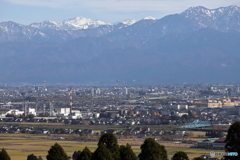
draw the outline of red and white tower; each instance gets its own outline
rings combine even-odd
[[[70,116],[72,113],[72,88],[70,86],[69,94],[70,98],[69,103],[70,107],[69,105],[70,109]]]

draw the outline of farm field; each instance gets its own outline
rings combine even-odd
[[[141,128],[147,127],[151,129],[151,131],[166,131],[179,130],[183,130],[188,132],[192,132],[194,135],[194,137],[201,137],[205,136],[206,131],[194,131],[187,128],[182,128],[182,125],[130,125],[132,126],[128,125],[83,125],[75,124],[77,125],[72,125],[61,123],[50,123],[38,122],[40,123],[32,122],[20,122],[22,123],[16,122],[0,122],[0,126],[7,125],[16,125],[20,127],[21,128],[31,127],[38,128],[42,128],[46,129],[53,128],[74,129],[72,130],[79,129],[83,130],[86,129],[90,129],[96,131],[96,130],[99,131],[103,130],[112,129],[120,131],[127,130],[125,129],[129,127],[133,128],[138,127],[143,127]],[[227,126],[224,126],[226,131],[227,128],[228,130]],[[211,130],[211,128],[207,128],[210,130]],[[226,134],[227,134],[227,132],[223,132]],[[222,127],[221,125],[221,129],[223,129]]]
[[[91,151],[94,151],[97,147],[97,141],[79,141],[61,140],[57,138],[61,136],[62,135],[53,135],[53,136],[58,139],[51,139],[51,137],[44,135],[22,134],[0,134],[0,148],[5,148],[10,156],[12,160],[26,160],[27,156],[33,153],[34,155],[38,156],[42,156],[43,159],[46,159],[47,152],[50,148],[56,142],[60,144],[68,155],[68,156],[72,156],[73,152],[78,150],[82,150],[86,145]],[[171,142],[167,142],[159,141],[160,144],[165,146],[168,153],[169,158],[171,158],[173,154],[178,151],[183,151],[187,153],[190,158],[196,157],[201,155],[204,154],[208,154],[211,150],[192,148],[188,148],[192,145],[190,144],[176,144]],[[119,145],[120,145],[128,143],[132,146],[133,151],[137,154],[141,153],[140,152],[140,147],[144,140],[142,139],[140,140],[118,140]]]

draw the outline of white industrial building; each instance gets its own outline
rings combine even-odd
[[[8,111],[4,114],[7,115],[7,114],[14,115],[23,115],[24,113],[24,111],[20,111],[16,109],[12,109]]]
[[[63,116],[68,116],[70,113],[70,108],[57,108],[56,111],[57,109],[57,114]]]
[[[80,111],[78,110],[72,110],[72,119],[78,119],[82,118],[82,115]]]
[[[36,113],[36,109],[34,108],[29,108],[28,111],[27,115],[28,113],[28,115],[31,114],[35,116],[38,115]]]
[[[173,109],[177,110],[184,109],[188,109],[188,105],[184,105],[186,104],[182,105],[184,104],[170,104],[172,105],[168,105],[168,109]]]
[[[57,115],[59,115],[64,119],[77,119],[82,118],[82,114],[81,114],[80,110],[72,110],[72,114],[70,108],[58,108],[57,111]],[[71,112],[71,116],[70,114]]]

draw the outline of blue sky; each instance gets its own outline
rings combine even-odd
[[[147,16],[151,16],[155,18],[161,18],[169,14],[179,13],[185,10],[190,7],[197,6],[203,6],[210,9],[214,9],[220,7],[224,7],[232,5],[236,5],[240,7],[240,0],[0,0],[0,22],[7,21],[12,21],[23,24],[28,24],[36,22],[40,22],[45,20],[60,21],[77,17],[84,17],[89,18],[95,20],[101,20],[107,22],[116,22],[121,21],[127,19],[134,19],[139,20]]]

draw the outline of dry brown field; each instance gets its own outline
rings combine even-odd
[[[45,159],[49,149],[56,142],[60,144],[69,156],[73,156],[72,155],[74,151],[82,150],[86,146],[92,151],[96,150],[97,145],[97,141],[90,141],[68,140],[61,140],[59,139],[61,135],[52,135],[50,136],[44,135],[22,134],[0,134],[0,148],[5,148],[10,156],[12,160],[26,160],[28,155],[33,154],[37,156],[42,156],[43,159]],[[191,144],[177,144],[170,142],[169,143],[165,142],[159,142],[160,144],[165,146],[168,153],[169,159],[178,151],[183,151],[187,153],[190,158],[196,157],[205,154],[209,154],[210,150],[190,148]],[[140,152],[140,147],[144,140],[142,139],[127,139],[123,140],[118,140],[119,145],[124,145],[128,142],[132,147],[133,151],[137,154],[141,153]]]

